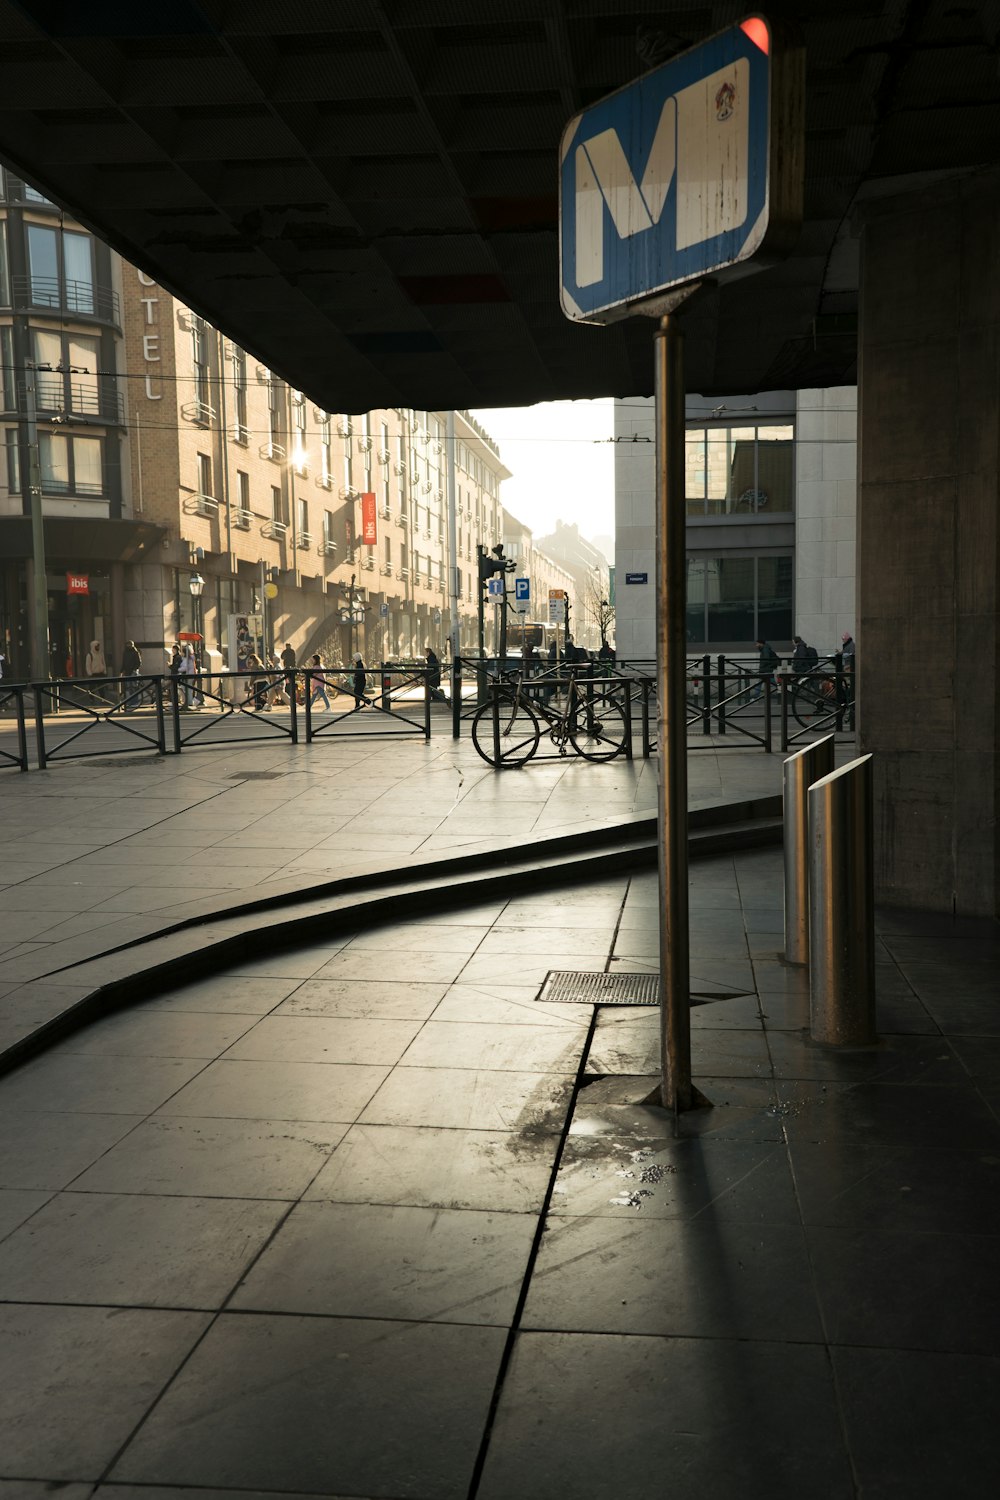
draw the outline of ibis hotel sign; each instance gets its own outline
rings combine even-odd
[[[803,53],[762,16],[753,16],[692,48],[576,115],[564,130],[561,147],[560,204],[561,297],[563,311],[572,320],[605,323],[636,313],[655,315],[665,308],[667,294],[686,284],[778,258],[793,244],[801,220]]]

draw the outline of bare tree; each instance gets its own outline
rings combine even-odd
[[[615,608],[605,595],[605,581],[597,568],[593,568],[588,573],[583,604],[583,613],[585,618],[596,626],[601,642],[609,640],[614,628]]]

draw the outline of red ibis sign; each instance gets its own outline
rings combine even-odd
[[[364,545],[372,546],[377,544],[376,496],[374,492],[365,492],[361,494],[362,514],[362,541]]]

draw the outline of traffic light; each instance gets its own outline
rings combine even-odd
[[[517,565],[515,559],[505,559],[503,544],[496,544],[491,551],[495,555],[491,558],[487,553],[480,553],[478,559],[479,577],[481,584],[495,575],[514,571]]]

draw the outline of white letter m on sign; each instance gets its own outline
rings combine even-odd
[[[601,281],[604,275],[603,232],[605,206],[609,212],[619,238],[627,238],[658,224],[675,170],[676,100],[670,96],[664,104],[641,181],[636,182],[616,131],[610,128],[578,145],[575,155],[576,255],[575,278],[577,286],[589,286]]]

